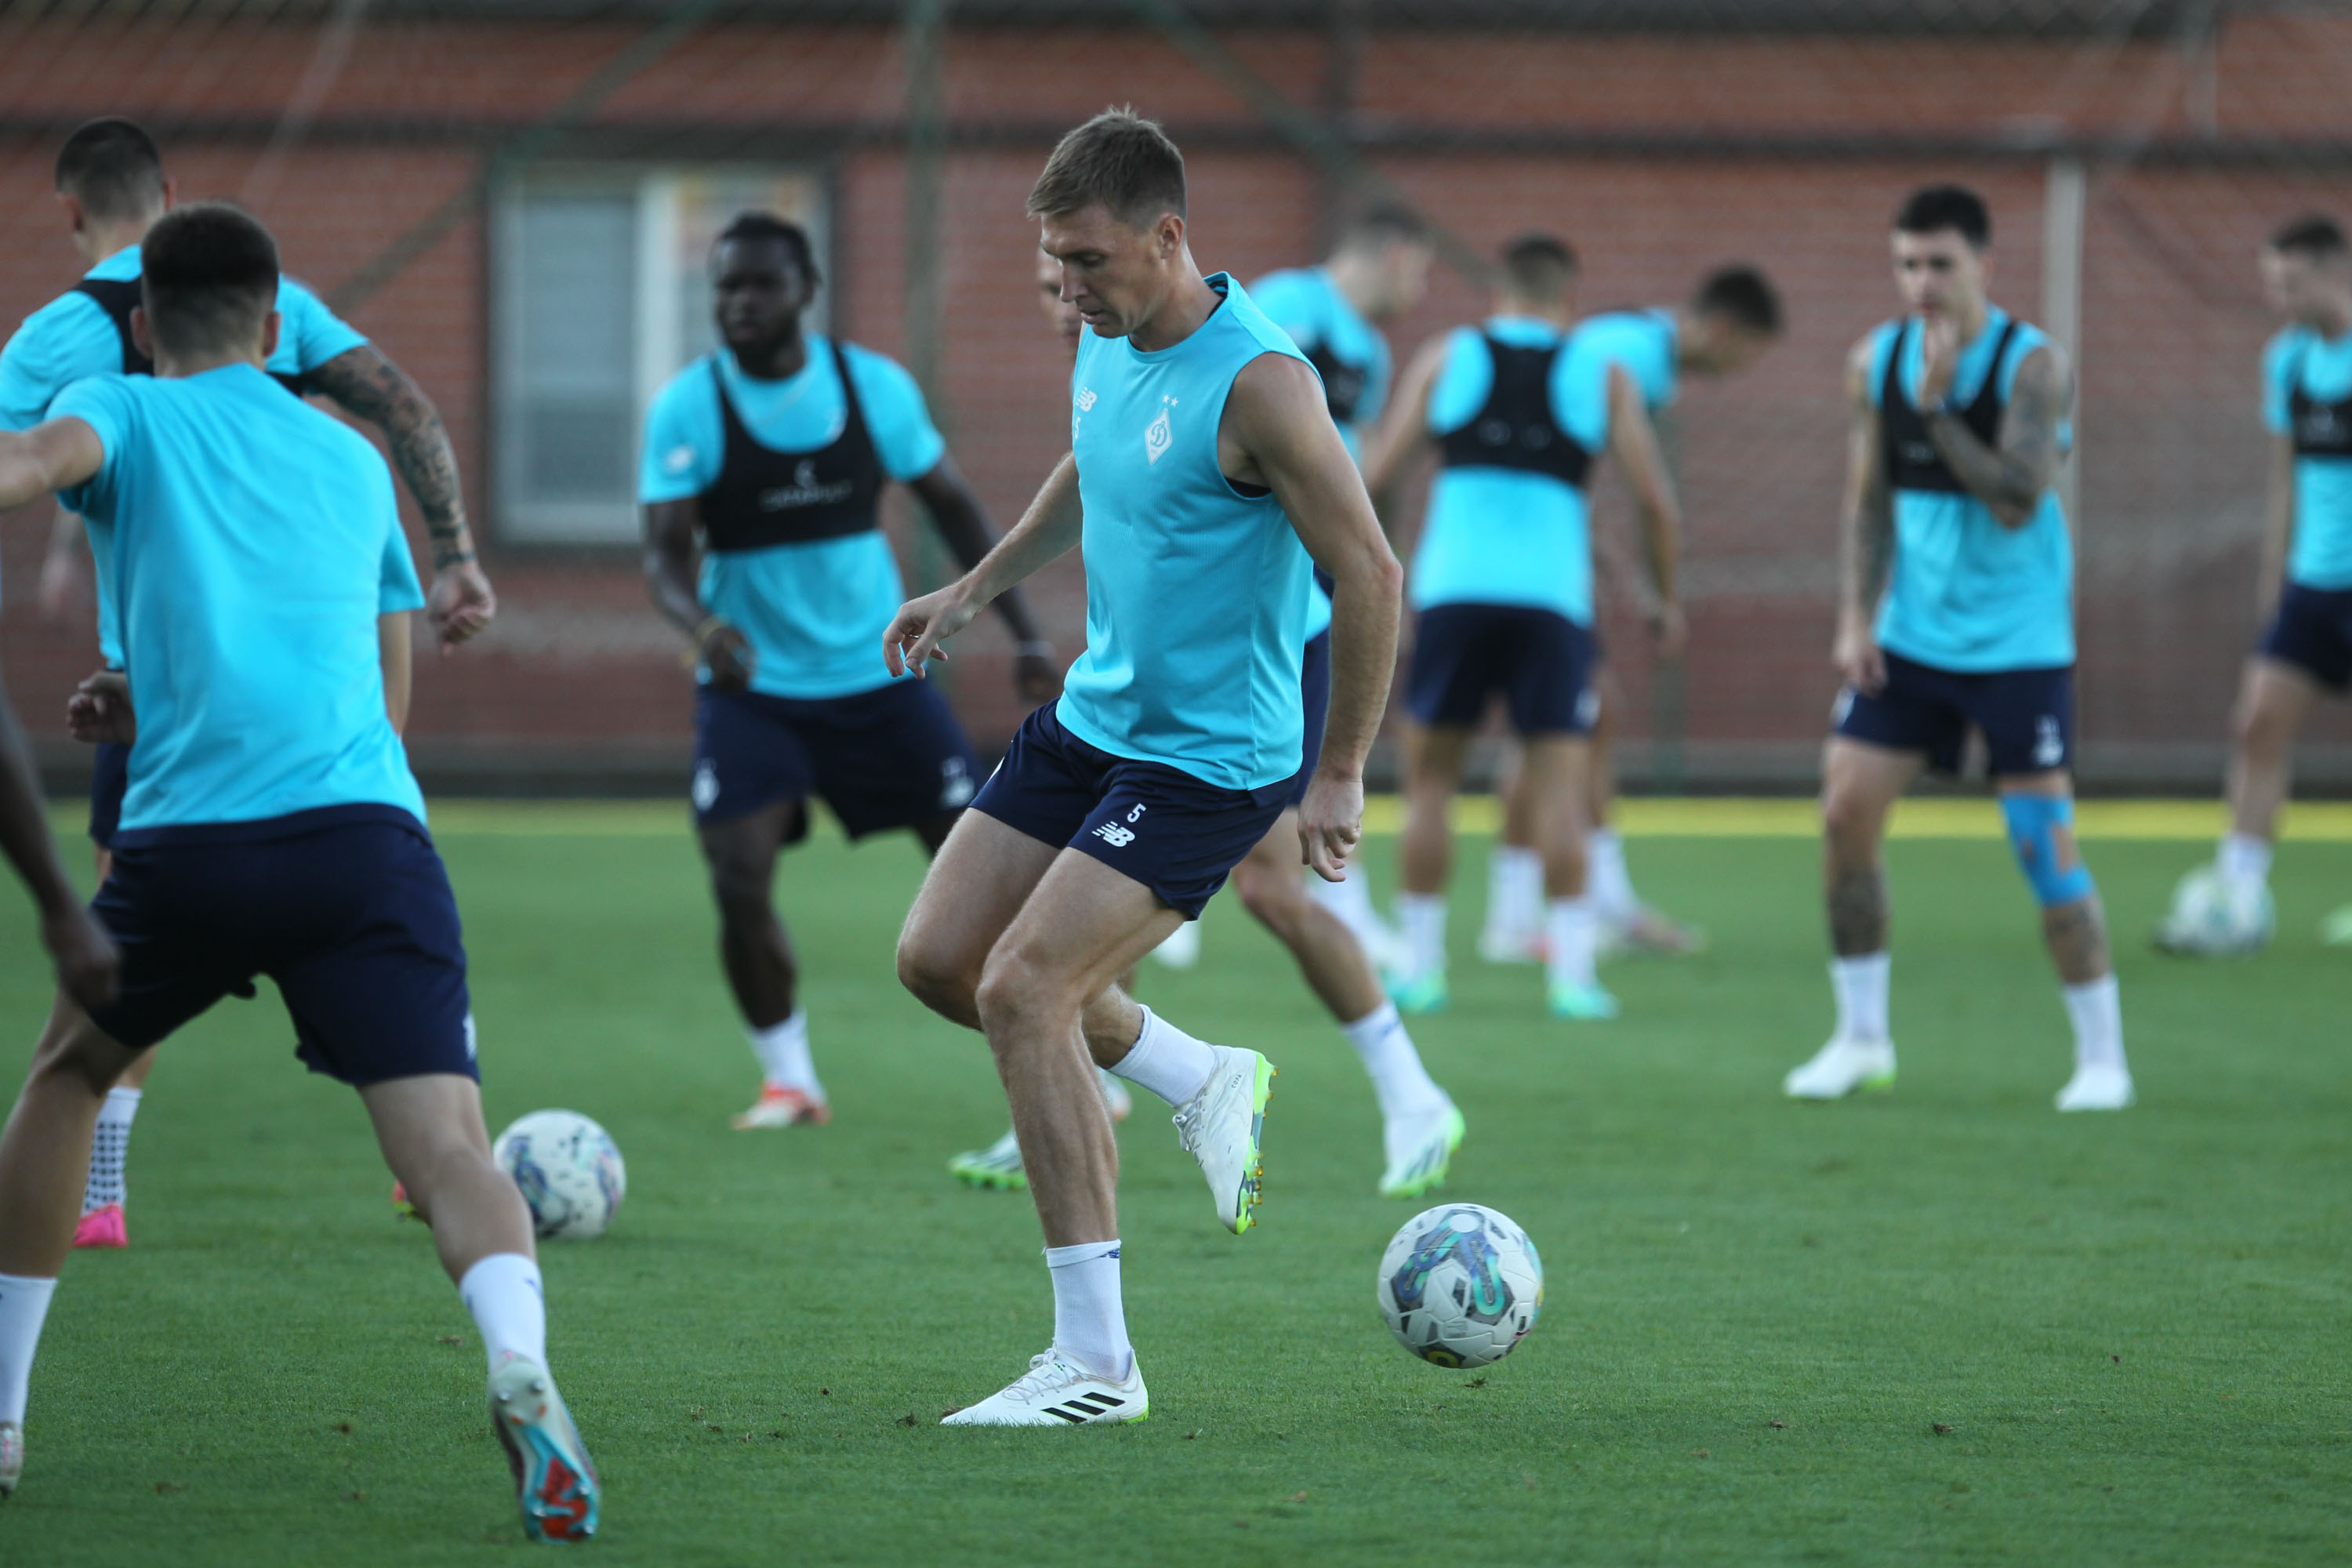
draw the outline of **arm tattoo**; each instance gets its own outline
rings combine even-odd
[[[2013,527],[2028,521],[2054,476],[2063,455],[2059,433],[2065,411],[2067,388],[2050,348],[2031,355],[2018,373],[2004,418],[1998,449],[1988,448],[1956,414],[1948,411],[1929,416],[1926,423],[1932,442],[1952,473],[1969,492]]]
[[[309,374],[309,383],[357,418],[376,425],[384,432],[394,463],[423,511],[433,542],[436,569],[472,558],[472,552],[455,456],[445,427],[432,403],[402,370],[370,345],[341,353]]]

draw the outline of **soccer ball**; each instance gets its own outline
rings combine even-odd
[[[2212,956],[2251,952],[2267,944],[2274,931],[2275,910],[2268,887],[2236,888],[2214,865],[2207,864],[2185,875],[2176,889],[2172,907],[2157,933],[2157,944],[2167,951]]]
[[[616,1144],[600,1125],[584,1115],[563,1110],[544,1110],[520,1117],[499,1135],[493,1148],[494,1159],[515,1181],[533,1215],[537,1235],[543,1238],[587,1238],[604,1234],[622,1203],[625,1189],[625,1163]]]
[[[1376,1282],[1376,1299],[1390,1328],[1404,1349],[1430,1363],[1453,1369],[1482,1366],[1501,1359],[1533,1328],[1540,1310],[1543,1291],[1541,1264],[1534,1245],[1520,1226],[1496,1210],[1472,1204],[1448,1204],[1429,1209],[1406,1223],[1392,1237],[1382,1258]]]

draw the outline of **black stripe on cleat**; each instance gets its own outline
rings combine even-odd
[[[1046,1412],[1071,1424],[1084,1424],[1087,1418],[1095,1413],[1090,1410],[1082,1415],[1075,1415],[1066,1408],[1049,1406]]]

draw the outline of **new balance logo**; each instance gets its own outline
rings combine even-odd
[[[1115,823],[1106,823],[1098,826],[1094,831],[1094,836],[1098,837],[1113,847],[1122,848],[1132,843],[1137,836],[1133,830]]]
[[[2032,759],[2038,768],[2055,768],[2064,761],[2065,750],[2063,731],[2055,715],[2042,715],[2037,721]]]

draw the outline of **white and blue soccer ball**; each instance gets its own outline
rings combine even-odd
[[[625,1163],[614,1140],[594,1120],[567,1110],[543,1110],[522,1116],[500,1133],[493,1147],[494,1159],[515,1181],[531,1212],[541,1238],[586,1238],[604,1235],[620,1207],[625,1192]]]
[[[2208,955],[2228,955],[2254,952],[2269,942],[2274,931],[2276,911],[2269,888],[2259,882],[2235,884],[2214,865],[2209,863],[2188,873],[2176,887],[2172,906],[2158,932],[2158,945],[2173,951]]]
[[[1507,1216],[1484,1205],[1459,1203],[1438,1205],[1417,1215],[1396,1232],[1381,1261],[1375,1296],[1390,1329],[1407,1351],[1427,1362],[1452,1369],[1489,1365],[1506,1355],[1533,1329],[1540,1311],[1543,1291],[1541,1263],[1535,1247],[1523,1229]]]

